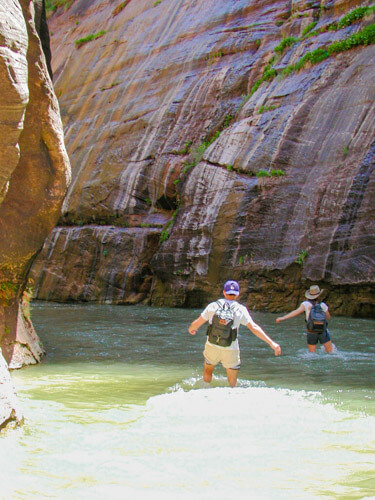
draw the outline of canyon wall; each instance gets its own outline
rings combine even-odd
[[[375,227],[374,206],[375,184],[375,58],[374,11],[372,2],[287,0],[129,0],[123,1],[75,0],[70,7],[58,9],[49,19],[55,89],[60,103],[68,153],[72,164],[73,177],[58,226],[51,232],[32,270],[36,298],[57,301],[89,301],[197,307],[218,296],[226,278],[240,281],[243,301],[252,309],[279,311],[295,307],[303,298],[305,289],[315,282],[325,289],[325,298],[334,314],[374,317]]]
[[[61,213],[61,206],[70,178],[70,163],[64,146],[63,131],[58,102],[53,89],[48,49],[48,29],[42,0],[29,1],[3,0],[0,5],[0,80],[1,84],[0,107],[0,335],[0,428],[22,420],[22,413],[18,405],[8,370],[37,363],[44,353],[28,313],[28,304],[30,297],[27,280],[30,268],[45,239],[54,227]]]

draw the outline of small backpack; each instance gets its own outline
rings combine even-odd
[[[228,347],[237,337],[237,328],[233,328],[235,308],[235,304],[230,305],[225,301],[221,302],[217,301],[218,306],[219,306],[212,319],[212,323],[208,325],[206,334],[207,334],[209,342],[223,347]]]
[[[307,331],[310,333],[323,333],[327,331],[327,327],[328,323],[326,317],[326,315],[322,308],[320,302],[312,305],[307,321]]]

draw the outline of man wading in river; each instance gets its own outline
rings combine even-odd
[[[240,353],[238,339],[238,329],[241,324],[246,326],[255,335],[268,344],[274,351],[276,356],[281,355],[281,350],[280,346],[267,336],[261,327],[254,322],[245,306],[240,304],[236,300],[240,295],[239,284],[235,281],[227,281],[224,286],[223,294],[225,298],[209,304],[204,310],[199,317],[192,322],[188,329],[190,335],[195,335],[197,331],[204,323],[209,322],[207,330],[207,339],[203,354],[205,360],[203,378],[205,382],[211,382],[213,372],[215,365],[221,362],[226,371],[229,384],[232,387],[236,387],[237,381],[238,371],[240,367]]]

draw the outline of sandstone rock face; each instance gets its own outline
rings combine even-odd
[[[68,151],[73,165],[73,180],[66,198],[60,223],[48,238],[33,270],[39,299],[129,302],[142,301],[157,305],[199,306],[220,294],[223,281],[231,277],[240,281],[243,301],[250,307],[276,311],[297,306],[309,284],[319,282],[334,313],[367,316],[374,315],[375,245],[374,193],[375,137],[375,49],[373,35],[343,51],[333,51],[321,58],[323,50],[374,25],[374,12],[337,24],[361,2],[340,0],[327,2],[250,0],[162,0],[92,1],[76,0],[68,10],[59,10],[49,19],[56,91],[60,101]],[[294,68],[308,52],[312,59]]]
[[[23,421],[23,413],[13,386],[7,364],[0,351],[0,431],[5,428],[17,425]]]
[[[8,384],[7,364],[10,368],[18,368],[26,364],[34,364],[40,360],[43,350],[29,318],[24,316],[20,298],[26,286],[27,276],[34,258],[59,217],[62,203],[70,177],[70,163],[65,149],[59,108],[48,69],[48,52],[46,60],[39,33],[47,44],[45,37],[46,29],[44,11],[39,8],[44,3],[40,0],[30,1],[3,0],[0,5],[0,78],[1,84],[0,105],[0,343],[2,350],[0,369],[1,384]],[[0,409],[0,426],[11,417],[6,408],[4,412]],[[6,398],[1,396],[0,408]],[[18,411],[11,413],[16,420]]]

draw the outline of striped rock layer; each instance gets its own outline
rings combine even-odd
[[[75,0],[69,8],[57,10],[49,19],[55,88],[60,104],[73,177],[58,226],[51,232],[33,269],[37,298],[61,301],[73,300],[197,307],[218,296],[226,279],[237,279],[241,284],[242,301],[252,308],[275,311],[296,307],[310,284],[316,283],[325,289],[325,299],[335,314],[370,316],[374,314],[375,249],[374,182],[375,148],[375,44],[370,32],[375,21],[371,2],[346,1],[194,0],[129,0],[125,1]],[[319,58],[320,51],[351,37],[350,46]],[[367,13],[340,23],[343,18],[361,4],[370,8]],[[352,37],[370,30],[357,44]],[[312,52],[310,60],[300,58]]]
[[[62,202],[70,179],[70,165],[64,144],[63,131],[58,102],[54,93],[49,62],[49,49],[48,32],[42,0],[2,0],[0,4],[0,80],[1,84],[0,101],[0,428],[22,421],[22,413],[18,406],[8,369],[37,363],[43,355],[43,350],[27,312],[28,302],[23,294],[27,286],[27,279],[30,268],[45,239],[54,227],[60,215]]]

